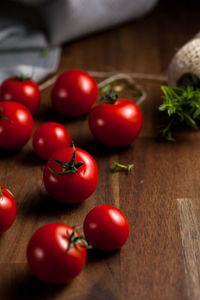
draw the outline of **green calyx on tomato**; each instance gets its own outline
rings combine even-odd
[[[112,170],[114,173],[120,171],[124,171],[131,172],[134,165],[132,164],[124,165],[119,163],[115,161],[113,161],[114,167]]]
[[[118,97],[118,93],[117,95],[114,90],[111,90],[111,91],[101,98],[100,99],[99,101],[102,102],[100,101],[105,101],[109,103],[109,104],[113,104],[117,101]]]
[[[13,121],[12,121],[6,117],[7,116],[2,115],[2,108],[0,108],[0,119],[3,119],[11,123],[13,123]]]
[[[2,190],[4,189],[5,190],[14,197],[14,196],[11,191],[6,188],[2,187],[0,187],[0,198],[2,199],[3,198],[3,194]]]
[[[112,89],[105,97],[107,101],[111,104],[113,104],[117,101],[118,97],[118,96]]]
[[[13,78],[17,81],[23,82],[32,79],[30,77],[22,73],[22,74],[16,76]]]
[[[69,243],[69,245],[66,251],[68,251],[73,247],[81,243],[85,244],[83,245],[78,245],[83,248],[90,249],[92,248],[92,245],[89,244],[83,236],[76,236],[76,233],[73,231],[70,236],[68,233],[68,230],[67,232]]]
[[[3,195],[2,191],[3,189],[7,191],[9,193],[14,197],[14,196],[10,190],[6,188],[2,187],[0,187],[0,194],[1,198]]]
[[[57,175],[61,175],[69,173],[78,173],[78,168],[84,164],[82,161],[76,162],[75,163],[75,158],[76,152],[74,144],[73,145],[73,151],[71,160],[69,162],[65,162],[57,159],[50,159],[63,166],[63,170],[61,172],[57,172],[49,168],[48,169],[53,173]]]

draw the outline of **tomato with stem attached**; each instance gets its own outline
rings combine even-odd
[[[65,224],[61,223],[50,223],[43,226],[36,231],[31,238],[28,244],[27,251],[27,258],[30,269],[35,276],[40,280],[47,283],[60,284],[64,284],[73,279],[81,272],[86,262],[87,252],[86,248],[90,248],[90,247],[84,238],[80,236],[77,230]]]
[[[123,213],[118,208],[108,205],[101,205],[93,208],[87,215],[84,221],[84,234],[87,241],[95,248],[106,251],[111,251],[116,250],[120,248],[124,245],[128,238],[129,234],[129,225],[127,219]]]
[[[12,77],[5,80],[2,84],[0,90],[0,101],[11,101],[18,102],[24,105],[32,114],[36,112],[38,109],[40,105],[41,100],[41,96],[39,88],[37,84],[32,80],[24,75],[19,75],[21,76]]]
[[[91,111],[89,115],[89,126],[92,133],[99,141],[108,146],[113,147],[124,147],[130,145],[139,135],[142,129],[143,121],[142,113],[139,107],[133,102],[129,100],[125,99],[118,99],[117,95],[111,92],[106,98],[107,101],[105,103],[101,103],[95,106]]]
[[[7,188],[2,185],[0,185],[0,234],[4,233],[6,231],[11,227],[15,220],[16,216],[16,202],[13,195]]]
[[[43,159],[48,159],[53,153],[62,148],[67,147],[71,145],[71,138],[66,128],[62,125],[58,123],[52,122],[48,122],[39,126],[36,130],[33,136],[33,147],[36,153]]]
[[[48,193],[57,200],[62,202],[69,203],[78,203],[83,201],[89,197],[95,190],[97,186],[98,180],[98,169],[95,161],[91,155],[85,151],[79,148],[75,148],[74,144],[73,147],[69,147],[61,149],[57,151],[50,157],[48,162],[45,168],[43,178],[45,187]]]
[[[98,95],[98,87],[96,82],[94,78],[84,71],[83,70],[79,70],[73,69],[75,70],[70,70],[60,75],[56,81],[52,91],[51,97],[52,103],[56,110],[63,115],[70,117],[77,117],[87,113],[96,100]]]
[[[19,149],[25,145],[31,137],[34,125],[33,118],[31,114],[27,108],[23,105],[19,103],[15,102],[7,102],[3,101],[5,102],[0,102],[0,149],[13,150]]]

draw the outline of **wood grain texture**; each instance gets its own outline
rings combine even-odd
[[[96,192],[84,203],[74,206],[67,206],[56,202],[47,195],[42,184],[42,173],[45,163],[33,153],[31,141],[19,152],[12,153],[0,152],[0,182],[12,190],[17,200],[18,212],[16,222],[10,230],[0,237],[0,300],[10,299],[77,300],[124,300],[190,300],[188,290],[188,279],[185,273],[185,259],[183,245],[184,237],[176,202],[176,198],[191,198],[195,213],[197,217],[196,228],[200,226],[200,185],[199,181],[200,159],[200,132],[188,131],[180,132],[177,143],[173,144],[160,143],[155,139],[159,125],[159,116],[157,109],[160,102],[160,89],[158,83],[142,82],[148,93],[148,98],[141,106],[144,117],[144,127],[140,138],[130,147],[119,150],[112,150],[102,146],[94,140],[89,131],[85,117],[74,121],[61,117],[53,111],[50,105],[50,88],[43,92],[42,106],[36,117],[35,127],[46,121],[58,121],[66,126],[77,146],[82,147],[94,156],[99,168],[99,183]],[[145,18],[106,32],[65,45],[58,73],[71,68],[80,68],[99,71],[118,70],[125,72],[140,72],[160,74],[165,73],[174,51],[195,34],[199,29],[199,4],[194,1],[171,1],[161,1],[153,13]],[[26,249],[29,238],[38,227],[48,222],[61,221],[73,225],[81,225],[87,212],[96,205],[105,203],[117,206],[125,213],[129,221],[131,230],[130,237],[126,245],[118,252],[107,254],[96,252],[89,252],[87,266],[77,279],[65,286],[51,286],[40,283],[28,272],[26,261]],[[121,173],[113,175],[110,171],[113,159],[123,163],[135,163],[132,174]]]
[[[200,299],[200,235],[196,215],[192,203],[192,199],[187,199],[183,198],[181,199],[177,199],[177,203],[180,220],[180,228],[182,241],[184,260],[186,277],[188,294],[188,298],[192,300]]]

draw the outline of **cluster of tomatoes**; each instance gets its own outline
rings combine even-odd
[[[40,280],[50,283],[65,283],[77,276],[84,267],[87,254],[87,248],[93,247],[105,251],[111,251],[121,248],[128,238],[129,234],[129,224],[123,213],[115,207],[107,205],[101,205],[93,208],[84,219],[83,229],[85,237],[81,236],[76,229],[65,224],[59,223],[52,223],[44,225],[34,233],[28,244],[27,251],[27,259],[31,270]],[[108,146],[115,147],[129,146],[138,136],[142,127],[142,114],[138,106],[132,101],[125,99],[118,99],[114,93],[110,93],[104,102],[97,104],[92,108],[98,97],[98,87],[93,77],[81,70],[70,70],[59,76],[52,90],[51,98],[54,109],[66,117],[77,117],[89,112],[89,126],[94,136],[101,142]],[[66,203],[78,203],[84,201],[95,191],[98,181],[98,169],[95,161],[91,155],[82,149],[71,146],[71,138],[66,128],[59,123],[47,122],[37,128],[33,136],[33,147],[37,155],[48,161],[45,167],[43,177],[44,185],[48,193],[57,200]],[[39,108],[41,100],[39,87],[30,79],[21,76],[14,78],[9,78],[3,82],[0,91],[0,149],[12,150],[19,149],[25,145],[31,137],[34,126],[33,115]],[[0,233],[5,232],[14,222],[16,215],[16,202],[11,192],[5,186],[0,186]]]

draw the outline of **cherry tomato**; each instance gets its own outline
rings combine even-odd
[[[107,251],[111,251],[116,250],[122,247],[127,240],[129,235],[129,225],[127,220],[123,213],[118,209],[112,206],[108,205],[100,205],[92,209],[87,215],[84,221],[84,232],[86,240],[94,247],[101,250]]]
[[[70,70],[60,75],[55,84],[53,88],[51,97],[53,105],[58,112],[66,116],[71,117],[76,117],[84,114],[88,112],[90,108],[96,100],[98,95],[98,88],[96,82],[93,77],[92,77],[87,73],[81,70]]]
[[[51,156],[45,168],[43,178],[45,187],[48,193],[53,197],[59,201],[67,203],[76,203],[81,202],[88,198],[95,190],[98,182],[98,171],[97,166],[95,160],[91,157],[89,153],[79,148],[76,148],[76,151],[74,145],[73,147],[64,148],[57,151]]]
[[[67,147],[71,145],[71,140],[70,136],[68,132],[63,125],[62,125],[58,123],[48,122],[49,123],[45,123],[38,127],[34,134],[33,139],[33,146],[35,151],[40,157],[44,159],[48,159],[53,153],[61,148]]]
[[[12,102],[0,102],[0,149],[4,149],[11,150],[19,149],[26,144],[31,137],[34,125],[33,119],[31,114],[27,108],[20,103]]]
[[[24,76],[21,76],[17,77],[12,77],[5,80],[2,84],[0,91],[0,100],[3,101],[11,101],[18,102],[22,104],[28,108],[31,112],[31,113],[35,113],[38,109],[40,105],[41,100],[41,96],[39,88],[37,84],[32,80]]]
[[[14,221],[16,217],[16,202],[13,196],[9,190],[2,185],[0,185],[0,234],[1,234],[10,228]]]
[[[50,223],[43,226],[36,231],[31,238],[28,244],[27,251],[27,258],[29,266],[33,274],[40,280],[48,283],[61,284],[66,283],[76,277],[80,273],[83,268],[85,264],[87,255],[87,251],[84,245],[87,247],[87,243],[85,243],[83,238],[79,234],[76,230],[67,225],[60,223]]]
[[[122,147],[127,146],[133,142],[137,138],[141,131],[143,122],[142,113],[139,107],[133,102],[129,100],[123,99],[114,99],[113,104],[108,103],[104,103],[96,105],[91,111],[89,115],[89,126],[92,133],[99,141],[108,146],[113,147]]]

